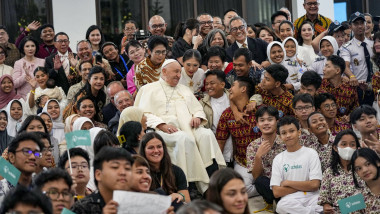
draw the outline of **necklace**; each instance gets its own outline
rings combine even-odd
[[[172,92],[170,97],[168,99],[168,95],[167,95],[161,82],[160,83],[160,84],[162,88],[164,93],[165,93],[166,101],[166,113],[165,113],[166,115],[169,111],[169,103],[171,99],[173,96],[175,88],[173,88]]]

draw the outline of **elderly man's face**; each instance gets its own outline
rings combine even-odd
[[[153,16],[149,22],[149,31],[150,31],[152,35],[163,36],[164,36],[166,29],[167,25],[162,17],[158,16]]]
[[[181,75],[181,67],[179,63],[177,62],[172,62],[164,67],[162,70],[164,79],[170,86],[175,87],[178,83],[180,79]]]
[[[0,29],[0,44],[7,43],[9,39],[9,35],[8,34],[4,29]]]
[[[117,109],[121,112],[126,108],[132,106],[133,106],[134,102],[133,98],[129,93],[125,91],[126,92],[121,92],[116,95],[115,98],[115,102]]]
[[[112,104],[114,104],[116,107],[115,102],[115,95],[119,92],[125,89],[124,88],[122,85],[121,85],[114,83],[116,84],[112,84],[107,91],[107,93],[111,100]]]
[[[304,9],[305,9],[307,14],[311,15],[315,15],[318,14],[319,8],[319,1],[317,0],[305,0],[304,5]]]
[[[79,58],[83,61],[88,61],[92,60],[92,50],[90,45],[88,44],[90,43],[84,42],[80,42],[82,43],[78,44],[77,49],[77,54]]]
[[[63,54],[66,53],[69,47],[70,42],[67,36],[65,35],[60,35],[58,36],[57,37],[55,43],[54,41],[54,46],[56,47],[59,52]]]
[[[246,28],[242,20],[235,20],[230,23],[230,33],[235,39],[237,41],[241,43],[243,43],[245,41],[247,34]]]
[[[203,37],[207,35],[209,31],[211,31],[214,27],[213,22],[213,18],[209,15],[202,15],[199,17],[200,29],[200,33]]]

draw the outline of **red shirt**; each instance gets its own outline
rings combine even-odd
[[[274,107],[279,111],[280,117],[282,117],[286,115],[294,115],[293,109],[292,106],[292,100],[294,96],[284,87],[283,86],[284,93],[280,95],[274,95],[269,92],[268,91],[261,88],[257,85],[256,88],[256,93],[262,95],[263,103],[263,104]]]
[[[234,158],[236,162],[245,167],[247,166],[246,153],[248,145],[253,141],[257,139],[261,136],[261,133],[256,126],[255,115],[255,111],[248,115],[243,118],[248,121],[250,125],[238,123],[235,121],[234,114],[229,106],[222,114],[219,121],[216,132],[216,136],[217,140],[227,140],[230,135],[232,135],[234,147]]]

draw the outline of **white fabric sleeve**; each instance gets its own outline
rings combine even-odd
[[[321,164],[318,153],[315,150],[311,149],[310,148],[309,163],[309,170],[310,168],[309,175],[309,179],[312,180],[316,180],[314,179],[321,180],[322,180],[322,173]]]
[[[272,186],[280,186],[283,179],[282,176],[281,165],[280,161],[283,154],[280,153],[280,154],[275,157],[273,161],[272,168],[272,173],[270,183],[271,190],[272,188]]]

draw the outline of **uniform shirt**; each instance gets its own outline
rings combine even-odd
[[[316,60],[306,69],[309,71],[314,71],[320,75],[322,79],[323,77],[323,69],[325,66],[327,60],[324,56],[321,56],[314,59]]]
[[[356,87],[352,86],[348,83],[341,82],[343,83],[338,86],[339,87],[334,87],[327,79],[323,79],[322,82],[321,86],[318,90],[318,93],[324,93],[324,92],[332,94],[336,99],[337,110],[337,117],[341,117],[345,115],[349,115],[353,110],[359,106],[358,96]]]
[[[324,171],[320,189],[320,195],[318,200],[318,204],[322,206],[325,204],[329,204],[332,205],[337,213],[339,212],[338,200],[346,198],[352,196],[356,189],[353,180],[352,171],[346,172],[339,163],[337,166],[338,175],[335,175],[331,167],[328,168]],[[359,177],[358,182],[363,183]]]
[[[335,120],[334,123],[333,127],[331,128],[330,129],[332,135],[335,136],[340,132],[344,130],[349,129],[351,128],[349,124],[347,123],[342,122],[337,120]]]
[[[257,85],[255,90],[257,94],[262,94],[263,104],[275,107],[279,111],[280,117],[287,115],[294,115],[292,104],[293,95],[284,87],[283,86],[284,93],[280,95],[273,95],[269,92],[263,89]]]
[[[329,138],[328,143],[324,145],[322,144],[318,141],[306,141],[303,145],[310,148],[314,149],[318,153],[321,164],[321,168],[323,173],[328,167],[330,167],[331,162],[331,158],[332,146],[335,139],[335,136],[333,136],[330,134]]]
[[[368,186],[364,184],[360,190],[357,190],[355,194],[354,195],[362,193],[364,197],[364,201],[366,205],[366,208],[362,210],[356,212],[354,213],[369,214],[375,214],[379,213],[380,207],[380,195],[376,195],[373,193],[371,191]]]
[[[294,85],[293,86],[295,91],[299,91],[300,90],[301,82],[300,82],[302,75],[304,71],[304,67],[303,69],[295,58],[291,58],[293,59],[288,59],[283,62],[282,65],[283,65],[287,68],[289,75],[288,73],[288,78],[286,79],[286,83]]]
[[[216,136],[217,140],[227,140],[230,135],[232,135],[234,146],[234,158],[237,163],[245,168],[247,166],[246,153],[248,145],[253,141],[257,139],[261,136],[261,132],[256,128],[255,113],[254,112],[243,118],[248,121],[249,125],[236,122],[234,115],[230,107],[223,112],[221,116],[217,127]]]
[[[346,62],[350,62],[350,66],[352,73],[356,76],[357,80],[362,80],[367,81],[368,71],[364,53],[364,47],[360,45],[363,43],[355,38],[355,37],[350,41],[341,47],[343,47],[340,53],[340,55]],[[373,54],[373,51],[372,49],[374,42],[366,38],[365,37],[364,42],[366,42],[366,45],[371,58],[372,58]]]
[[[268,153],[267,154],[262,156],[262,162],[263,170],[262,175],[267,177],[269,178],[271,177],[272,167],[273,160],[277,155],[286,150],[286,147],[278,135],[277,135],[272,147]],[[259,138],[252,142],[251,142],[247,148],[247,164],[248,172],[251,173],[253,169],[255,158],[256,155],[259,148],[262,144],[262,138]]]

